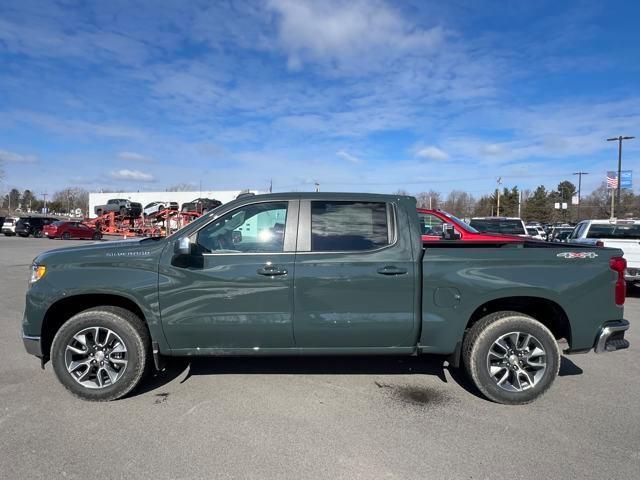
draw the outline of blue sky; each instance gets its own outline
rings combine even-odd
[[[583,179],[585,192],[597,186],[615,165],[618,151],[605,138],[621,134],[640,136],[640,4],[636,2],[496,2],[279,0],[198,2],[125,1],[95,2],[0,0],[0,162],[6,176],[1,186],[53,191],[74,184],[90,189],[159,190],[180,182],[212,189],[266,188],[273,177],[274,190],[311,190],[317,180],[323,190],[384,192],[464,189],[479,197],[495,187],[495,177],[502,176],[504,184],[532,188],[540,184],[552,186],[579,170],[591,173]],[[625,143],[624,168],[637,170],[640,139]]]

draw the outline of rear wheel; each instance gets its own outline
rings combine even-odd
[[[42,230],[38,229],[39,230],[35,230],[33,234],[34,238],[42,238],[43,234]]]
[[[560,364],[560,352],[553,334],[541,323],[529,316],[516,312],[496,312],[481,319],[471,328],[465,337],[463,347],[463,362],[470,377],[481,393],[489,399],[499,403],[516,405],[530,403],[545,393],[551,386],[557,376]]]
[[[63,233],[61,238],[64,240],[69,240],[71,237],[69,232],[65,232]]]
[[[103,306],[85,310],[70,318],[55,335],[51,348],[51,359],[54,370],[60,382],[77,397],[93,401],[108,401],[117,399],[129,393],[139,382],[150,363],[150,340],[148,332],[141,319],[129,311],[118,307]]]
[[[100,240],[101,238],[101,234],[97,232],[95,232],[92,236],[93,240]]]

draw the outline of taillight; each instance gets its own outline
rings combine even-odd
[[[604,242],[600,240],[599,240],[597,241],[596,241],[595,245],[598,247],[604,247]]]
[[[624,277],[627,265],[626,259],[622,257],[612,257],[609,262],[610,264],[610,268],[618,273],[618,277],[616,281],[615,288],[615,301],[616,305],[623,305],[625,301],[626,295],[626,282]]]

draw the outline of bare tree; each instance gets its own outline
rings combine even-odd
[[[440,208],[441,202],[441,194],[433,190],[428,190],[430,191],[420,193],[416,195],[417,203],[418,208],[429,208],[433,209]]]

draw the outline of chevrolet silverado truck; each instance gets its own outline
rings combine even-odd
[[[33,262],[22,329],[25,350],[41,359],[43,367],[49,359],[60,382],[72,393],[86,400],[106,401],[120,398],[134,389],[149,368],[159,369],[170,356],[399,355],[439,354],[447,357],[450,367],[463,366],[473,382],[487,399],[506,404],[528,404],[548,390],[558,373],[561,355],[558,340],[565,339],[565,353],[612,351],[629,347],[624,335],[630,324],[623,318],[625,260],[618,249],[530,241],[482,243],[460,241],[423,243],[414,197],[390,195],[325,193],[287,193],[244,197],[222,205],[168,237],[102,243],[58,249],[42,253]]]
[[[99,205],[94,207],[94,213],[99,216],[107,213],[114,212],[124,218],[126,217],[135,218],[139,217],[142,213],[142,205],[137,202],[133,202],[127,199],[109,199],[105,205]]]

